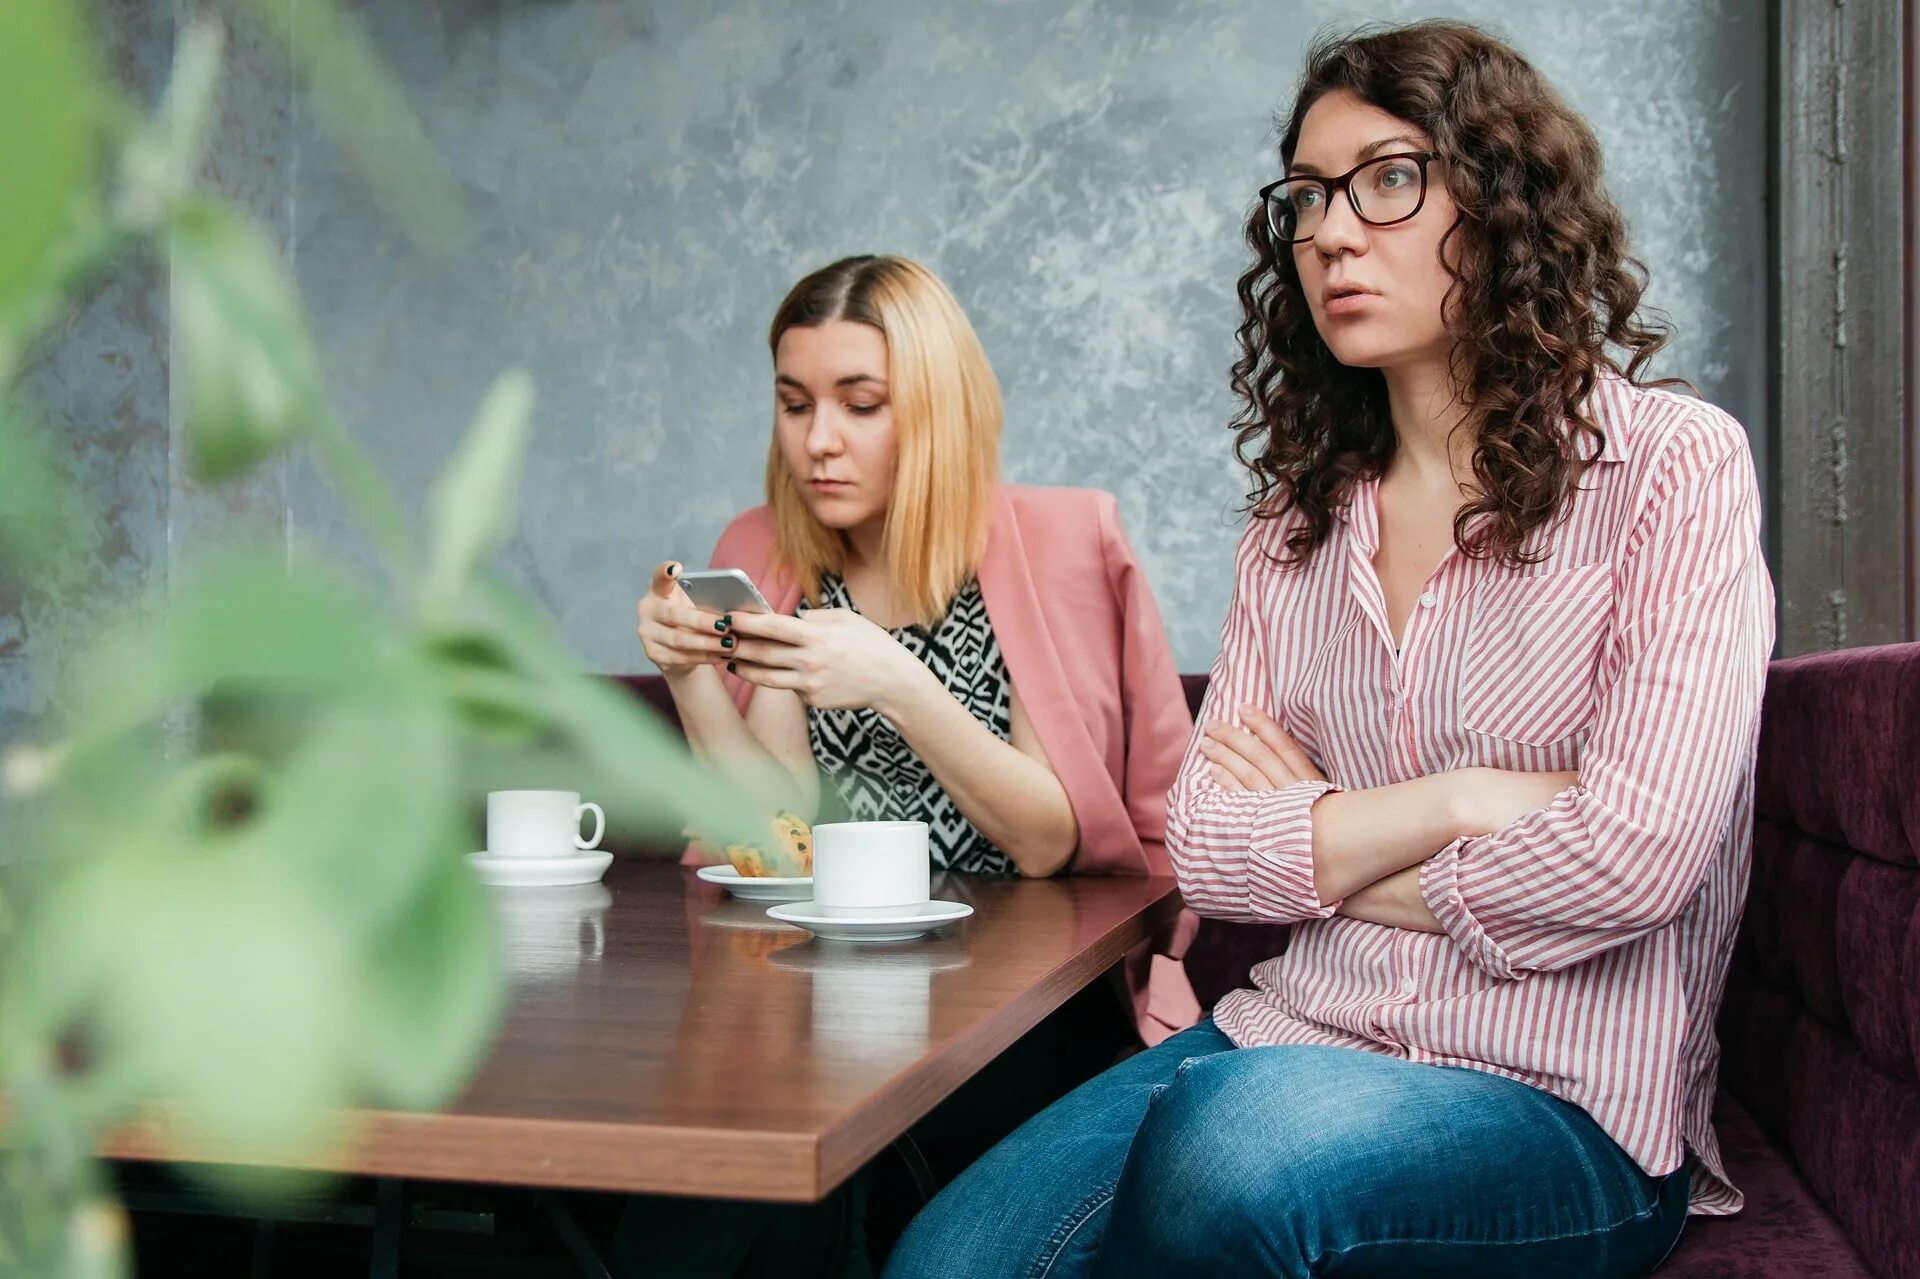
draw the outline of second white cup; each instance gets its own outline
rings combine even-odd
[[[496,857],[546,858],[568,856],[597,847],[604,833],[605,821],[603,809],[591,802],[582,803],[580,793],[548,790],[512,790],[490,792],[487,797],[487,854]],[[592,838],[582,839],[579,834],[580,816],[591,810],[597,822]]]
[[[926,904],[930,896],[931,869],[927,823],[915,821],[823,823],[812,827],[814,905],[824,916],[843,918],[882,917],[915,911]]]

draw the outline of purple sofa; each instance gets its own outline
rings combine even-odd
[[[1844,651],[1776,662],[1771,669],[1763,713],[1752,884],[1720,1021],[1724,1058],[1717,1122],[1730,1175],[1748,1198],[1739,1217],[1691,1220],[1661,1279],[1920,1279],[1920,644]],[[1185,963],[1204,1006],[1245,982],[1249,967],[1285,948],[1286,928],[1205,922]],[[663,685],[656,678],[625,677],[621,682],[672,717]],[[1188,699],[1197,707],[1206,677],[1187,676]]]

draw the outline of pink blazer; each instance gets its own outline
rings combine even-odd
[[[1098,490],[1000,486],[987,546],[977,573],[982,596],[1013,683],[1075,813],[1081,841],[1069,868],[1074,874],[1172,874],[1164,843],[1167,795],[1194,727],[1162,623],[1143,571],[1128,545],[1114,497]],[[1138,1029],[1149,1046],[1198,1021],[1201,1011],[1180,961],[1197,928],[1197,918],[1184,911],[1175,924],[1125,958],[1123,973]],[[767,507],[737,516],[718,540],[710,564],[746,570],[776,611],[791,614],[801,596],[797,581],[771,567],[775,530]],[[723,675],[743,712],[755,686]],[[696,850],[689,850],[689,862],[707,860]]]

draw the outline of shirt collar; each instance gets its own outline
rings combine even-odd
[[[1589,442],[1582,445],[1584,459],[1597,464],[1621,463],[1631,461],[1634,431],[1636,388],[1624,377],[1609,370],[1602,370],[1596,375],[1595,386],[1586,404],[1588,416],[1604,435],[1604,446],[1595,457],[1593,445]]]

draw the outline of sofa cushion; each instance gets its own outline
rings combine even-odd
[[[1716,1105],[1715,1122],[1729,1174],[1746,1195],[1746,1208],[1740,1216],[1690,1219],[1675,1250],[1658,1272],[1660,1279],[1870,1279],[1871,1274],[1833,1218],[1822,1209],[1788,1160],[1770,1143],[1744,1108],[1723,1094]]]

